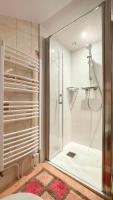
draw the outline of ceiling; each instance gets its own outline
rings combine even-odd
[[[101,7],[96,10],[78,20],[71,25],[67,27],[67,28],[62,31],[59,32],[52,37],[54,38],[58,41],[64,46],[71,51],[75,51],[76,50],[84,47],[85,46],[89,43],[94,43],[100,41],[102,38],[102,12]]]
[[[59,11],[62,9],[72,1],[73,0],[0,0],[0,13],[1,15],[5,15],[13,17],[16,17],[22,19],[29,20],[34,22],[41,23],[45,21],[49,18],[50,18],[54,15]]]
[[[79,17],[89,11],[94,8],[102,2],[104,0],[72,0],[68,5],[58,12],[53,16],[47,20],[42,23],[42,26],[51,34],[52,34],[57,31],[61,28],[63,27],[74,20],[75,19]]]
[[[43,36],[44,34],[46,38],[48,34],[50,34],[49,35],[54,33],[74,20],[87,12],[98,5],[98,4],[102,2],[104,0],[9,0],[0,0],[0,14],[27,20],[38,23],[40,23],[43,28]],[[63,33],[63,31],[58,40],[66,46],[71,50],[73,50],[72,44],[74,41],[78,43],[77,44],[75,48],[81,48],[82,45],[84,45],[85,41],[81,40],[80,42],[80,35],[83,31],[87,29],[89,36],[90,41],[95,41],[99,40],[100,36],[98,24],[98,16],[92,16],[92,17],[87,19],[87,21],[85,17],[83,20],[79,21],[79,25],[76,24],[70,28],[67,32]],[[113,13],[113,0],[111,0],[112,2],[112,15]],[[92,25],[95,24],[96,30]],[[75,34],[75,29],[76,31],[76,37]],[[44,33],[48,33],[47,35]]]
[[[52,33],[56,31],[73,20],[94,7],[104,0],[0,0],[0,14],[27,20],[42,24],[43,27],[50,33]],[[111,0],[112,2],[112,12],[113,10],[113,0]]]

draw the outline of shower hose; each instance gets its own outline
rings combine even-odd
[[[88,108],[93,111],[96,112],[100,111],[102,108],[102,101],[101,104],[98,108],[95,109],[91,104],[90,101],[90,94],[91,96],[90,89],[87,94],[87,100]],[[94,67],[94,62],[92,62],[92,67],[95,78],[98,88],[99,92],[101,96],[101,100],[102,98],[102,93],[99,83],[96,73]]]

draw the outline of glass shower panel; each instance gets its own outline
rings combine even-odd
[[[62,49],[61,49],[57,46],[57,42],[53,40],[51,40],[50,45],[50,139],[49,144],[50,142],[49,151],[49,157],[50,159],[60,152],[62,149]]]
[[[50,121],[49,150],[50,148],[49,158],[52,163],[58,166],[77,178],[101,191],[102,189],[102,129],[103,123],[102,119],[103,105],[103,80],[102,37],[102,8],[101,6],[72,23],[61,31],[53,35],[50,39]]]

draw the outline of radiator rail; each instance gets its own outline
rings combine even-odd
[[[0,119],[1,123],[0,130],[0,172],[3,172],[6,168],[15,164],[21,159],[29,155],[33,155],[38,154],[39,156],[40,148],[40,63],[38,58],[35,58],[20,51],[11,47],[5,45],[4,41],[0,40],[0,84],[1,88],[0,97]]]

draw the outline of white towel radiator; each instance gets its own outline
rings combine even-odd
[[[39,153],[40,145],[40,87],[40,73],[39,62],[38,58],[33,58],[33,57],[5,45],[3,41],[0,41],[0,172],[4,171],[5,168],[9,165],[30,154]]]

